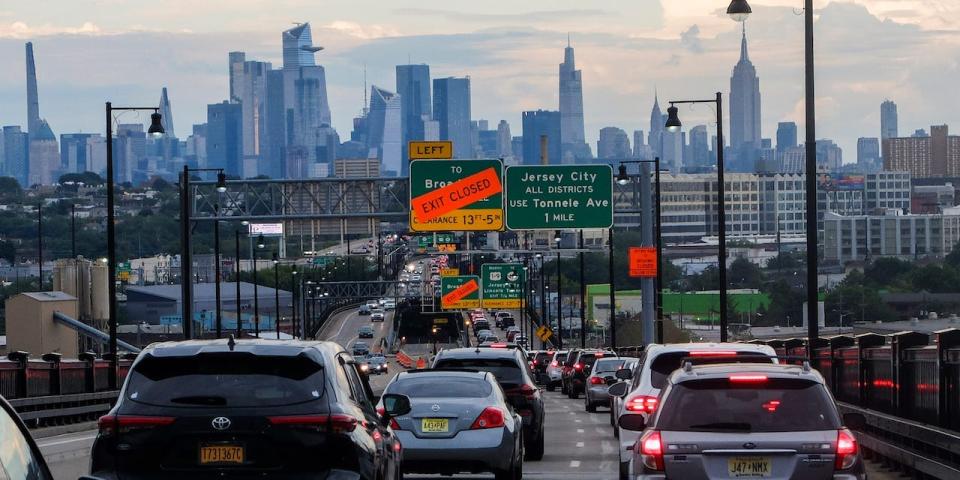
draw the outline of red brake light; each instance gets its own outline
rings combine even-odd
[[[125,433],[134,430],[140,430],[169,425],[175,422],[175,417],[143,416],[115,415],[106,415],[98,418],[98,426],[100,434],[108,436],[117,433]]]
[[[768,379],[767,375],[746,374],[744,375],[731,375],[728,377],[731,383],[765,383]]]
[[[485,429],[503,427],[504,425],[504,414],[498,407],[486,407],[476,419],[471,426],[470,429]]]
[[[853,466],[856,460],[858,451],[858,445],[854,436],[850,430],[846,429],[840,429],[838,433],[835,466],[836,469],[841,470],[847,469]]]
[[[601,358],[605,355],[604,354],[603,352],[598,352],[596,353],[595,354],[595,358]]]
[[[641,458],[644,466],[652,470],[659,471],[663,470],[664,465],[663,452],[663,448],[660,431],[652,430],[645,433],[638,441],[640,448]]]
[[[493,343],[489,346],[492,348],[506,348],[507,345],[504,343]]]
[[[605,383],[604,379],[600,377],[591,377],[590,379],[590,383],[594,385],[601,385]]]
[[[625,405],[625,410],[633,412],[639,412],[651,414],[655,412],[658,402],[658,398],[650,396],[638,396],[628,401]]]
[[[771,413],[776,412],[777,409],[781,403],[779,400],[772,400],[761,405],[767,411]]]
[[[359,421],[354,417],[342,414],[333,414],[331,415],[301,415],[275,416],[267,417],[271,425],[282,425],[297,428],[303,428],[321,430],[325,430],[329,426],[334,433],[349,432],[354,431]]]
[[[714,351],[693,351],[689,352],[689,356],[693,357],[704,356],[736,356],[738,352],[734,351],[723,351],[718,350]]]
[[[573,367],[574,369],[579,370],[583,369],[583,364],[582,364],[578,362]]]
[[[552,361],[550,364],[551,367],[556,367],[558,366],[558,362],[556,361]]]

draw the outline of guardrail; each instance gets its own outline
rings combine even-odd
[[[91,353],[80,354],[80,359],[61,359],[59,354],[52,353],[44,354],[41,360],[31,359],[29,353],[18,351],[9,353],[7,359],[0,361],[0,395],[7,399],[29,426],[37,427],[91,420],[108,411],[116,400],[117,392],[109,386],[110,369],[115,365],[110,358],[99,358]],[[125,355],[116,361],[118,381],[123,383],[133,359]]]

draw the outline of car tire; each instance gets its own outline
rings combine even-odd
[[[567,385],[565,381],[561,381],[561,393],[564,394],[568,394],[568,390]]]
[[[568,397],[572,399],[577,399],[579,396],[579,394],[573,385],[571,384],[567,389],[568,393]]]
[[[597,408],[595,404],[589,402],[585,402],[585,408],[588,413],[595,413],[597,412]]]
[[[556,390],[556,387],[552,382],[548,382],[546,386],[546,390],[549,392],[552,392]]]
[[[535,461],[542,460],[545,450],[545,435],[541,428],[540,434],[530,443],[532,444],[526,446],[525,455],[526,460]]]
[[[629,469],[629,462],[620,462],[619,465],[619,480],[630,480]]]

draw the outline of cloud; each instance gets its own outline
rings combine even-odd
[[[364,40],[372,40],[387,37],[399,36],[400,32],[393,28],[380,25],[364,25],[354,22],[341,20],[337,20],[322,27],[346,34],[352,37]]]
[[[700,31],[699,27],[695,24],[681,34],[681,44],[689,51],[693,53],[703,53],[704,49],[701,41],[699,37]]]
[[[610,12],[598,9],[582,9],[546,10],[515,13],[483,13],[417,8],[403,8],[394,10],[395,14],[422,17],[439,17],[450,21],[480,23],[514,23],[545,22],[563,20],[578,20],[609,15]]]
[[[33,27],[24,22],[17,21],[4,25],[0,25],[0,38],[26,39],[44,36],[65,35],[87,35],[92,36],[105,34],[99,27],[91,22],[85,22],[78,27],[64,26],[60,26],[49,24],[38,25]],[[0,16],[4,16],[1,12]]]

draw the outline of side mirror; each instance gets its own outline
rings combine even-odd
[[[624,380],[628,380],[632,379],[632,369],[627,368],[623,368],[616,371],[615,375],[617,379]]]
[[[617,381],[616,379],[611,377],[607,377],[605,380],[606,384],[609,386],[614,384],[618,382]]]
[[[384,408],[384,416],[390,418],[405,415],[411,411],[410,399],[407,396],[398,394],[384,394],[382,397],[382,401]]]
[[[867,424],[866,419],[863,414],[857,413],[844,413],[842,419],[845,426],[853,430],[864,430]]]
[[[642,431],[646,428],[644,415],[632,414],[628,414],[619,416],[618,424],[622,428],[631,431]]]
[[[608,388],[608,392],[609,396],[622,397],[626,395],[629,387],[627,383],[623,382],[612,385]]]

